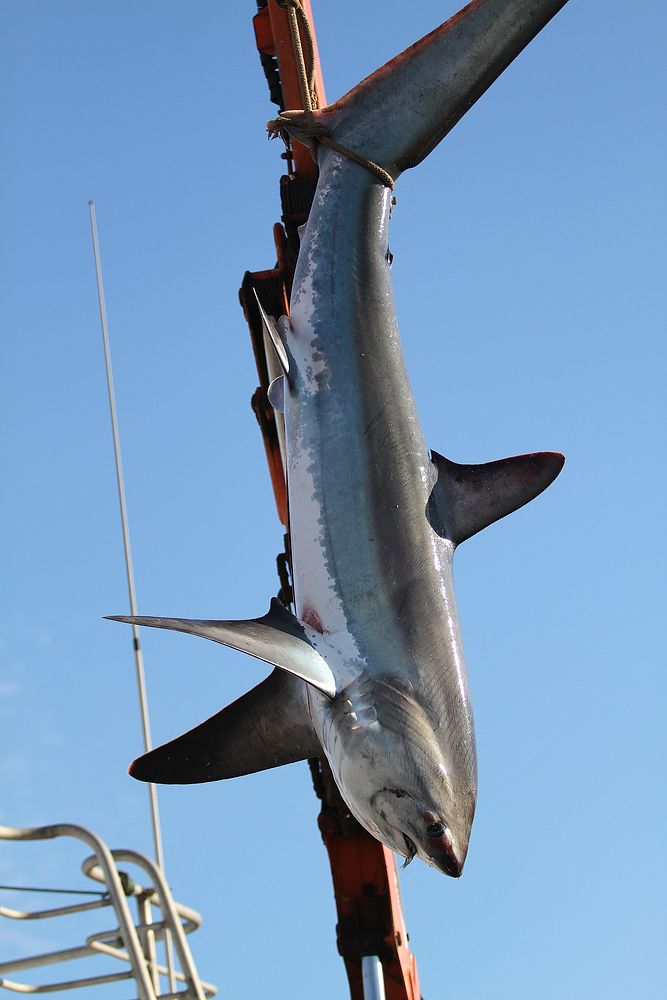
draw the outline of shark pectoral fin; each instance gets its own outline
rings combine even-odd
[[[236,621],[219,621],[148,617],[110,616],[111,620],[180,631],[201,636],[250,654],[298,677],[312,685],[328,696],[333,697],[336,691],[335,678],[328,664],[310,643],[300,622],[274,597],[267,615],[259,619]]]
[[[322,749],[307,712],[304,686],[300,680],[284,671],[277,670],[253,689],[206,721],[171,741],[139,757],[130,767],[130,774],[139,780],[170,784],[199,783],[244,775],[323,754]]]
[[[283,371],[287,376],[289,373],[289,360],[286,348],[279,330],[272,318],[267,315],[260,301],[255,288],[253,290],[264,328],[272,343],[277,357]]]
[[[523,506],[547,488],[560,472],[565,461],[564,456],[558,453],[546,452],[517,456],[481,465],[463,465],[452,462],[432,451],[432,460],[438,472],[438,477],[429,502],[427,514],[434,530],[458,544],[499,519]]]
[[[280,375],[273,380],[269,386],[268,393],[268,399],[274,410],[283,413],[285,408],[284,397],[285,390],[284,386],[285,380],[285,375]]]

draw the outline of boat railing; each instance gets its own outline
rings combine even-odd
[[[140,853],[127,849],[112,850],[92,831],[74,824],[57,824],[25,829],[0,826],[0,841],[33,841],[67,837],[83,841],[94,852],[81,863],[82,873],[105,886],[98,899],[29,911],[0,906],[0,917],[21,921],[36,921],[108,908],[113,910],[117,927],[88,934],[82,943],[67,948],[0,962],[0,987],[17,993],[34,994],[94,986],[134,979],[138,992],[138,1000],[176,1000],[182,998],[200,1000],[217,995],[217,988],[199,979],[186,936],[201,925],[201,917],[197,912],[175,901],[162,872],[154,862]],[[6,975],[85,958],[103,956],[113,958],[126,967],[121,970],[45,983],[26,983],[9,979]],[[147,885],[140,884],[117,866],[117,862],[128,863],[141,870],[147,878]],[[161,962],[159,951],[170,938],[178,961]],[[135,920],[127,900],[133,900],[136,910]]]

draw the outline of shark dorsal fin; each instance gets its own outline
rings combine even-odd
[[[274,597],[268,613],[263,618],[235,621],[195,620],[172,618],[149,617],[110,616],[112,620],[125,622],[139,626],[148,626],[180,631],[204,637],[244,652],[293,674],[315,687],[330,697],[334,696],[336,689],[335,678],[328,664],[310,643],[302,625],[296,617]]]
[[[562,469],[565,459],[560,453],[544,452],[517,456],[479,465],[467,465],[455,463],[432,451],[432,460],[437,469],[438,477],[429,502],[429,516],[434,530],[458,544],[499,519],[523,506],[547,488]]]

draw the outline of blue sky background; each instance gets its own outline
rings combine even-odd
[[[665,996],[664,608],[665,166],[664,5],[573,0],[423,165],[400,178],[392,235],[396,297],[408,364],[428,441],[456,461],[472,462],[541,449],[563,450],[569,462],[556,484],[534,504],[465,544],[457,555],[457,590],[476,713],[480,763],[479,809],[464,877],[456,883],[415,862],[401,877],[407,918],[427,1000],[579,1000]],[[5,2],[0,3],[2,353],[0,395],[3,429],[0,823],[22,826],[68,821],[90,826],[114,846],[151,852],[146,789],[126,776],[126,765],[141,749],[129,631],[101,618],[127,609],[87,205],[95,199],[101,241],[140,610],[145,614],[235,618],[262,614],[275,590],[274,555],[282,545],[259,434],[248,402],[257,378],[237,293],[243,271],[273,266],[272,223],[279,218],[279,147],[266,141],[263,124],[273,113],[252,37],[253,2]],[[200,971],[228,997],[315,997],[330,1000],[346,995],[327,860],[316,826],[317,805],[306,764],[205,787],[170,787],[160,791],[168,874],[177,899],[202,911],[206,923],[191,942]],[[184,635],[143,633],[155,742],[163,741],[199,722],[261,679],[266,671],[251,659]],[[314,13],[330,101],[456,10],[453,3],[318,3]],[[53,843],[0,849],[0,883],[82,886],[79,847]],[[68,927],[0,925],[1,956],[71,943]],[[3,903],[21,906],[26,900],[3,892]]]

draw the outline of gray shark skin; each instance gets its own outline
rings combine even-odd
[[[361,824],[384,844],[410,859],[415,855],[444,873],[458,878],[464,866],[476,803],[477,775],[473,719],[452,579],[453,552],[461,541],[531,500],[551,483],[564,464],[561,454],[539,453],[478,466],[458,465],[431,451],[424,439],[403,360],[389,277],[388,239],[391,193],[373,172],[325,146],[318,145],[319,183],[299,254],[289,313],[272,332],[282,340],[283,385],[272,387],[271,400],[284,410],[293,576],[296,618],[275,603],[264,618],[232,623],[125,617],[120,620],[192,632],[254,654],[278,667],[267,681],[207,722],[134,762],[130,772],[145,781],[180,782],[215,780],[325,753],[343,798]],[[422,160],[549,19],[564,5],[564,0],[478,0],[364,81],[339,102],[313,115],[335,141],[362,154],[395,176]],[[283,116],[283,125],[298,138],[313,125],[313,117],[294,111]]]

